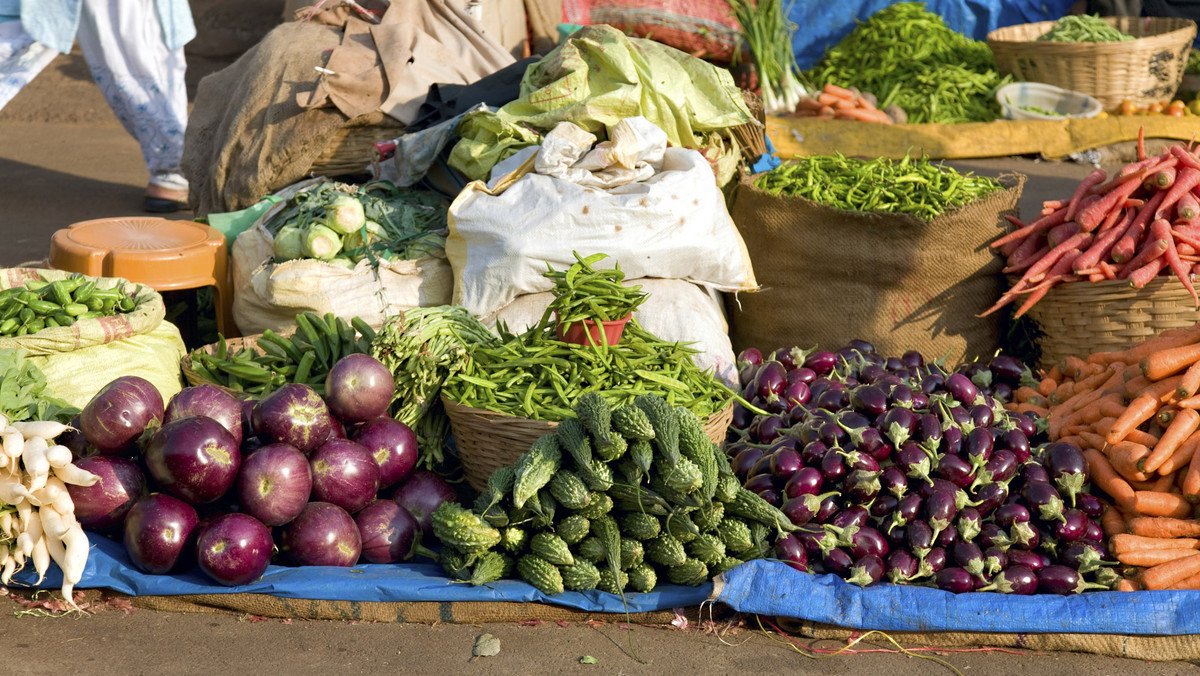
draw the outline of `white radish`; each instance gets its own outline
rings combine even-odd
[[[49,444],[43,437],[27,437],[22,457],[22,462],[29,477],[28,489],[35,493],[44,486],[49,476],[50,466],[45,454]]]
[[[24,443],[24,438],[22,434],[15,430],[8,430],[0,434],[0,444],[2,444],[3,450],[6,455],[11,458],[19,458],[22,454]]]
[[[16,561],[9,553],[9,549],[6,544],[5,546],[0,547],[0,554],[4,554],[0,557],[0,561],[3,561],[3,566],[0,570],[0,583],[8,584],[16,570]]]
[[[63,539],[63,543],[65,547],[65,558],[64,575],[65,581],[73,585],[80,582],[85,571],[90,545],[88,538],[81,526],[76,525],[69,529]],[[71,597],[64,583],[64,597]]]
[[[31,555],[33,547],[35,541],[28,532],[26,532],[19,535],[15,542],[14,549],[26,556]]]
[[[10,427],[20,432],[26,440],[33,438],[40,438],[47,441],[54,439],[70,428],[68,425],[54,421],[24,421],[11,423]]]
[[[31,557],[38,576],[35,586],[40,585],[49,569],[50,557],[45,536],[37,538]]]
[[[54,475],[64,483],[67,484],[81,486],[91,486],[95,484],[99,481],[99,476],[68,462],[66,465],[54,468]]]
[[[73,459],[70,449],[64,446],[55,444],[48,447],[45,455],[51,467],[56,469],[71,463]]]
[[[50,505],[59,513],[65,516],[70,515],[73,521],[74,504],[63,482],[55,477],[51,477],[46,480],[46,485],[34,494],[43,505]]]
[[[33,517],[33,505],[27,500],[22,500],[14,505],[16,508],[20,524],[21,531],[27,530]]]
[[[60,540],[75,523],[74,517],[66,515],[49,506],[44,506],[39,511],[42,529],[45,534],[54,538]],[[53,555],[53,548],[51,552]]]
[[[34,545],[38,540],[42,538],[43,530],[41,522],[40,512],[32,512],[26,528],[20,537],[28,536]],[[32,548],[26,554],[32,553]]]
[[[0,512],[0,536],[1,536],[13,533],[13,512],[9,511]]]
[[[19,480],[12,478],[0,478],[0,502],[9,504],[20,508],[22,502],[29,502],[36,506],[40,506],[40,502],[35,502],[36,500],[30,492]]]

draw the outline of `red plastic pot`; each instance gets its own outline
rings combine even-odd
[[[621,319],[597,322],[590,320],[575,321],[565,326],[561,323],[556,324],[556,334],[559,340],[570,343],[586,346],[597,345],[615,345],[619,343],[622,337],[625,327],[632,318],[632,313]]]

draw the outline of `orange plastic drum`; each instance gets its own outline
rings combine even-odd
[[[238,335],[232,316],[225,238],[220,232],[204,224],[188,221],[136,216],[96,219],[76,223],[53,233],[48,261],[50,267],[93,276],[118,277],[147,285],[159,291],[170,291],[215,286],[218,330],[227,337]]]

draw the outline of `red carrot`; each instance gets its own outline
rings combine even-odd
[[[1104,170],[1097,168],[1086,177],[1083,180],[1077,187],[1072,196],[1068,204],[1065,219],[1069,221],[1073,219],[1080,207],[1080,203],[1091,188],[1105,181],[1107,176]]]
[[[1172,158],[1170,151],[1164,151],[1163,155],[1143,159],[1125,166],[1115,175],[1106,182],[1092,188],[1091,193],[1096,194],[1105,194],[1124,182],[1138,176],[1139,185],[1147,174],[1160,169],[1162,164],[1174,159],[1172,165],[1178,163],[1178,158]]]
[[[1116,226],[1101,233],[1090,247],[1075,261],[1076,271],[1096,266],[1102,261],[1108,259],[1110,253],[1118,239],[1122,236],[1127,228],[1126,223],[1133,219],[1133,212],[1127,210],[1124,219]]]
[[[1130,180],[1120,185],[1090,205],[1081,209],[1076,219],[1083,231],[1087,232],[1093,230],[1108,216],[1110,211],[1115,208],[1141,186],[1141,180]]]
[[[1159,236],[1163,236],[1168,245],[1164,255],[1166,262],[1193,298],[1195,307],[1200,309],[1200,301],[1190,279],[1190,265],[1186,265],[1182,262],[1176,249],[1171,235],[1169,222],[1160,219],[1155,221],[1152,227],[1152,233],[1157,231]]]
[[[1200,169],[1200,160],[1190,151],[1178,145],[1172,145],[1168,150],[1174,157],[1187,166],[1191,168]]]
[[[1145,160],[1146,158],[1144,135],[1144,125],[1140,125],[1137,140],[1137,155],[1139,160]]]
[[[1106,279],[1111,280],[1116,279],[1116,267],[1106,261],[1101,261],[1098,265],[1102,273]]]
[[[1168,167],[1156,172],[1149,180],[1152,187],[1162,190],[1166,190],[1172,186],[1176,180],[1177,172],[1175,167]]]
[[[1133,213],[1127,200],[1125,207],[1119,208],[1114,208],[1106,219],[1096,231],[1097,237],[1120,224],[1128,213]]]
[[[1052,214],[1042,217],[1027,225],[1019,227],[1019,229],[999,238],[990,245],[991,248],[997,248],[1008,242],[1024,238],[1030,235],[1055,226],[1065,222],[1066,210],[1059,210]],[[1013,218],[1008,219],[1018,225],[1021,222]]]
[[[1169,232],[1156,234],[1152,225],[1151,234],[1145,241],[1136,256],[1123,265],[1118,274],[1118,278],[1126,278],[1135,270],[1143,266],[1158,257],[1164,255],[1172,239]],[[1155,224],[1166,222],[1160,219],[1154,222]]]
[[[1026,270],[1050,252],[1049,246],[1044,246],[1039,249],[1037,249],[1026,256],[1022,257],[1019,261],[1006,266],[1002,271],[1005,275]],[[1015,254],[1010,260],[1018,259],[1016,254]]]
[[[1047,200],[1043,202],[1043,209],[1050,209],[1055,210],[1068,206],[1068,202],[1065,202],[1061,200]]]
[[[1200,169],[1189,166],[1183,170],[1160,204],[1155,213],[1155,218],[1160,218],[1186,194],[1200,184]]]
[[[1191,222],[1196,219],[1200,214],[1200,202],[1192,191],[1182,195],[1176,205],[1176,213],[1178,220]]]
[[[1141,268],[1132,272],[1129,276],[1130,284],[1133,288],[1141,289],[1155,277],[1156,277],[1167,264],[1165,258],[1160,256]]]
[[[1054,247],[1058,245],[1080,231],[1080,226],[1076,223],[1072,221],[1068,221],[1053,228],[1047,233],[1047,241],[1050,247]]]

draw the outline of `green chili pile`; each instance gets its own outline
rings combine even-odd
[[[839,209],[858,211],[901,213],[928,220],[999,191],[1004,188],[992,178],[959,173],[951,168],[933,164],[926,157],[916,161],[906,157],[898,162],[883,157],[867,161],[837,156],[814,156],[799,158],[761,175],[754,183],[758,188],[773,194],[804,198]]]
[[[626,278],[617,262],[614,269],[596,269],[592,265],[608,257],[601,252],[584,258],[572,251],[577,261],[565,271],[556,271],[547,263],[548,271],[542,275],[556,282],[553,291],[555,297],[549,306],[550,310],[557,313],[559,323],[565,326],[585,320],[598,321],[620,320],[629,315],[646,300],[647,294],[641,292],[641,286],[626,286],[621,283]]]
[[[500,345],[476,345],[463,369],[448,379],[443,390],[448,397],[459,404],[527,418],[556,421],[575,416],[571,409],[585,392],[598,392],[615,407],[630,403],[639,394],[661,395],[670,405],[686,407],[702,420],[724,409],[735,394],[709,373],[699,369],[690,358],[697,352],[683,344],[664,341],[645,330],[634,320],[627,326],[620,344],[606,347],[577,345],[556,340],[552,323],[544,320],[525,334],[514,336],[502,330]]]
[[[1108,42],[1131,41],[1135,37],[1121,31],[1108,23],[1098,15],[1088,15],[1067,15],[1055,22],[1049,31],[1037,38],[1037,41],[1070,42]]]
[[[818,89],[828,83],[875,93],[880,110],[895,103],[906,112],[909,123],[957,123],[991,121],[1000,117],[1000,109],[994,98],[994,91],[1011,80],[998,74],[992,52],[985,43],[968,38],[947,27],[941,17],[925,10],[921,2],[905,2],[892,5],[876,13],[828,51],[806,76]]]

